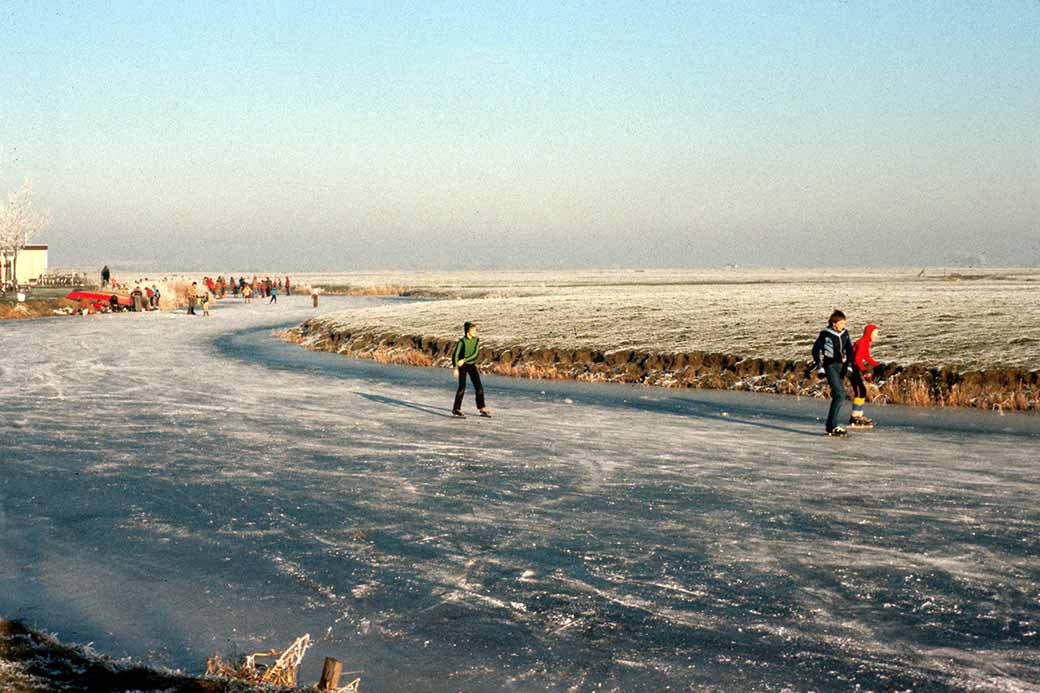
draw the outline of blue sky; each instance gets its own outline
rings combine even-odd
[[[924,265],[984,254],[989,265],[1040,262],[1040,1],[983,3],[762,3],[5,3],[0,16],[8,25],[0,62],[0,187],[9,191],[31,176],[39,204],[52,210],[52,264],[143,259],[167,266],[308,269],[758,265]]]

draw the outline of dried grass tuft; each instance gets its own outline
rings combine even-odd
[[[239,662],[230,663],[216,654],[208,660],[207,675],[242,680],[251,682],[287,686],[296,686],[298,668],[311,643],[309,634],[303,634],[285,650],[281,652],[274,650],[246,655]],[[270,664],[257,664],[257,658],[276,660]]]

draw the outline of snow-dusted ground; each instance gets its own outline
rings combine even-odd
[[[355,275],[301,275],[301,280],[313,283],[395,285],[461,300],[399,304],[331,316],[327,325],[350,334],[388,334],[452,337],[460,333],[462,320],[479,321],[486,344],[499,346],[667,352],[703,351],[762,358],[810,360],[810,348],[834,307],[846,311],[853,340],[858,339],[867,323],[876,323],[882,332],[874,354],[883,363],[971,369],[1040,368],[1040,269],[975,271],[968,279],[955,281],[904,270],[831,270],[681,270],[569,272]]]
[[[394,368],[304,350],[269,337],[271,328],[313,315],[308,298],[280,298],[277,306],[218,304],[209,319],[170,312],[0,323],[0,616],[19,619],[104,651],[198,672],[210,654],[280,647],[307,631],[319,641],[305,662],[303,681],[316,680],[323,655],[337,656],[362,677],[365,691],[434,690],[783,690],[907,689],[1040,690],[1040,420],[1034,417],[887,408],[876,412],[886,426],[839,442],[820,436],[825,402],[751,395],[486,379],[495,420],[448,418],[453,386],[446,371]],[[322,310],[355,309],[379,300],[323,298]]]

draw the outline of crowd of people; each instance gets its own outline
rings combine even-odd
[[[244,275],[237,277],[220,275],[216,277],[204,276],[201,283],[193,281],[187,295],[189,314],[196,314],[196,308],[201,308],[203,314],[208,315],[211,301],[228,297],[242,297],[249,303],[255,297],[266,299],[271,303],[277,303],[278,294],[291,295],[293,286],[289,277],[253,276],[249,279]],[[161,292],[157,285],[146,278],[128,282],[116,280],[107,264],[100,272],[100,283],[102,291],[114,291],[124,295],[123,301],[115,293],[108,299],[95,301],[88,306],[89,312],[107,312],[121,310],[142,311],[158,309]],[[128,292],[130,300],[126,303],[125,296]]]
[[[215,278],[207,276],[203,278],[201,288],[198,282],[192,282],[187,295],[189,314],[196,315],[196,308],[201,307],[202,315],[209,315],[209,305],[212,300],[230,297],[243,298],[246,303],[250,303],[254,297],[269,299],[269,303],[276,303],[280,291],[287,295],[291,295],[293,285],[289,277],[259,277],[254,275],[248,280],[244,275],[237,278],[233,276],[225,277],[221,275]]]
[[[280,290],[286,295],[291,295],[292,284],[288,276],[280,278],[276,276],[273,280],[270,276],[261,278],[254,274],[250,280],[243,275],[237,278],[233,276],[225,277],[221,275],[215,278],[209,277],[203,277],[203,284],[209,293],[216,298],[224,298],[228,296],[250,298],[254,297],[265,298],[274,298]]]

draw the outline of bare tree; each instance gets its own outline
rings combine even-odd
[[[20,189],[10,194],[6,205],[0,208],[0,254],[11,262],[11,283],[17,284],[16,266],[18,253],[44,228],[49,224],[51,219],[49,213],[39,212],[33,208],[31,181],[27,179]]]

